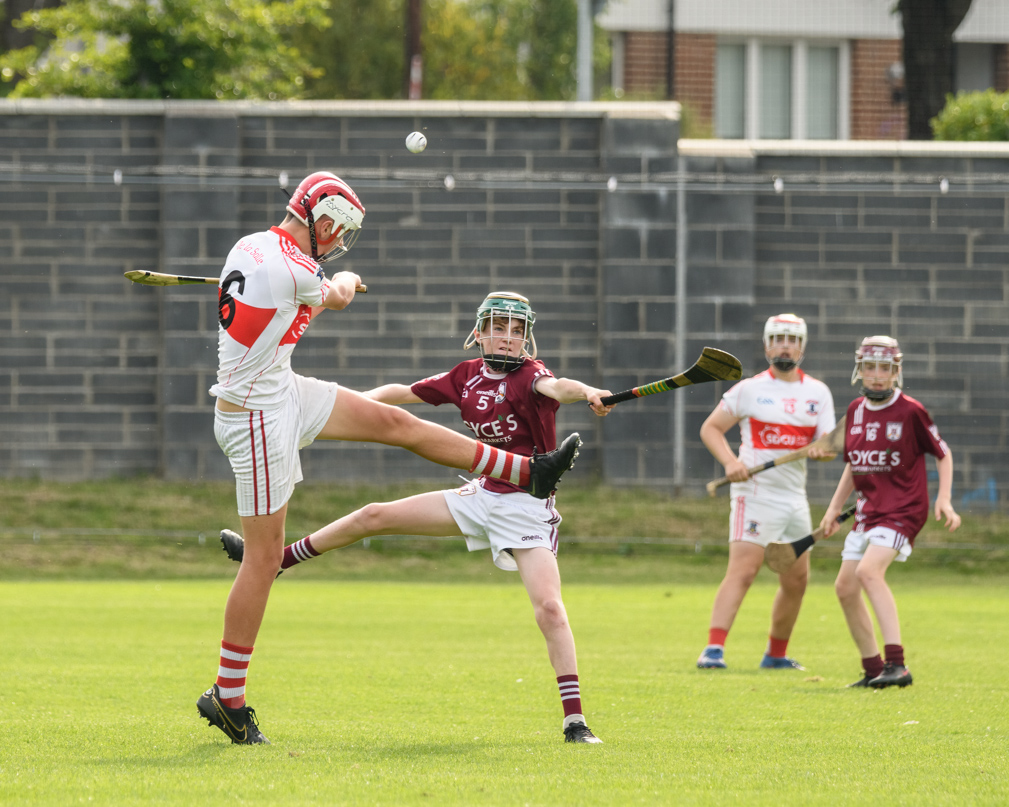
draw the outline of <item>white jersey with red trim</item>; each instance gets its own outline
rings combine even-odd
[[[804,446],[833,429],[836,424],[832,394],[824,383],[800,371],[798,381],[788,382],[776,378],[769,369],[751,378],[740,381],[723,395],[720,405],[726,412],[739,419],[741,441],[739,459],[749,468],[758,466]],[[767,470],[742,483],[732,483],[730,496],[752,495],[778,499],[805,496],[806,460],[800,460]]]
[[[330,285],[321,267],[300,249],[291,235],[275,226],[267,231],[245,236],[232,248],[220,276],[219,289],[219,358],[218,381],[210,390],[210,394],[252,410],[272,409],[282,405],[292,382],[291,353],[310,323],[312,307],[323,305]]]

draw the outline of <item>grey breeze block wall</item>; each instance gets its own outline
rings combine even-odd
[[[555,372],[617,390],[676,372],[676,327],[685,328],[687,363],[708,343],[740,355],[748,374],[764,367],[759,331],[767,315],[793,309],[810,322],[812,342],[805,367],[832,386],[839,414],[853,394],[848,384],[854,346],[863,335],[886,331],[902,339],[908,357],[907,390],[928,405],[957,455],[959,494],[1006,478],[1004,397],[1009,350],[1003,253],[1009,233],[1006,184],[968,185],[968,178],[1003,173],[1009,151],[881,144],[739,144],[696,141],[680,143],[684,173],[678,176],[676,105],[535,104],[214,104],[159,102],[0,102],[0,259],[0,475],[72,479],[151,472],[173,478],[229,478],[230,471],[213,438],[210,387],[216,363],[216,295],[212,287],[145,289],[121,279],[128,268],[215,276],[236,238],[280,221],[284,205],[276,177],[287,171],[292,186],[309,170],[334,170],[349,179],[368,209],[363,236],[340,267],[359,272],[372,289],[345,312],[325,314],[313,324],[294,353],[294,369],[361,389],[425,377],[468,357],[460,349],[478,301],[492,288],[515,288],[533,299],[541,357]],[[587,441],[575,473],[619,484],[673,485],[674,402],[683,404],[686,485],[694,489],[717,471],[696,432],[726,386],[714,384],[634,401],[601,422],[579,405],[561,408],[560,430],[579,429]],[[306,478],[346,482],[413,479],[452,484],[456,475],[401,451],[362,444],[317,444],[302,454]],[[810,466],[813,492],[827,495],[841,469],[835,464]],[[677,245],[676,179],[684,180],[687,239]],[[407,153],[402,140],[413,129],[425,130],[431,145],[421,156]],[[460,429],[456,412],[420,406],[415,413]],[[677,247],[685,258],[687,299],[676,299]],[[946,194],[938,186],[939,172],[953,181]]]

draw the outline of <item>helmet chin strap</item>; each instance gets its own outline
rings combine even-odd
[[[495,372],[511,372],[521,367],[525,360],[525,356],[514,356],[503,354],[482,355],[484,362],[489,369]]]
[[[771,364],[777,369],[783,372],[791,371],[799,366],[799,362],[795,360],[782,357],[776,357],[771,360]]]
[[[860,390],[861,394],[868,399],[874,401],[884,401],[890,398],[894,393],[894,388],[892,387],[882,390],[873,390],[868,388],[863,384]]]

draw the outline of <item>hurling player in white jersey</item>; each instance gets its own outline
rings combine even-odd
[[[326,309],[341,310],[351,304],[362,279],[352,271],[338,272],[329,280],[320,265],[347,252],[359,234],[366,210],[352,189],[331,172],[316,172],[305,178],[293,194],[282,224],[240,239],[228,255],[219,283],[219,371],[211,392],[215,397],[215,435],[235,474],[238,509],[247,550],[227,601],[217,680],[197,701],[199,713],[237,744],[267,743],[252,709],[244,704],[247,672],[272,585],[284,558],[286,508],[296,483],[303,479],[298,451],[318,439],[361,441],[402,447],[435,463],[504,479],[537,499],[549,499],[561,475],[572,465],[580,442],[577,434],[570,435],[559,448],[542,455],[522,456],[473,439],[333,383],[294,374],[289,357],[313,318]]]
[[[706,447],[724,467],[731,482],[729,567],[714,600],[707,644],[696,664],[700,668],[726,668],[724,644],[744,597],[762,565],[767,543],[796,540],[812,532],[808,501],[805,493],[806,469],[804,460],[778,466],[751,478],[747,470],[806,445],[835,427],[833,400],[828,386],[799,370],[807,344],[806,321],[790,313],[769,317],[764,327],[763,342],[769,369],[732,387],[702,425],[700,435]],[[808,578],[809,561],[807,552],[785,572],[779,575],[779,589],[773,602],[768,646],[759,667],[775,669],[805,669],[785,654],[802,602]],[[724,434],[738,424],[742,441],[738,457],[731,449]],[[836,455],[813,448],[808,455],[813,459],[831,459]]]
[[[470,550],[490,548],[495,565],[507,571],[518,571],[528,593],[555,672],[564,715],[562,726],[566,743],[601,743],[587,727],[582,707],[574,640],[563,603],[557,560],[559,515],[552,498],[543,503],[504,480],[482,477],[459,488],[425,493],[397,501],[371,504],[337,520],[286,548],[282,568],[287,569],[329,551],[372,536],[395,534],[465,537]],[[530,454],[536,444],[550,449],[555,442],[555,418],[559,404],[587,401],[595,415],[604,416],[613,408],[602,404],[601,397],[610,394],[572,379],[557,378],[537,359],[533,325],[536,317],[526,298],[513,292],[493,292],[478,307],[476,324],[464,347],[479,346],[482,357],[463,362],[451,370],[409,385],[389,384],[364,393],[370,398],[390,404],[430,403],[456,405],[466,425],[482,440],[505,445],[519,454]],[[241,537],[231,533],[222,536],[229,556],[241,562],[244,550]]]

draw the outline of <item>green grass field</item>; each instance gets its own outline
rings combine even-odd
[[[858,660],[827,582],[812,586],[791,649],[809,671],[757,671],[773,587],[762,581],[751,591],[728,644],[729,671],[698,671],[693,664],[704,639],[713,588],[709,585],[570,585],[565,596],[579,646],[584,706],[602,746],[570,746],[561,742],[559,701],[541,638],[518,580],[499,572],[490,584],[429,584],[279,580],[251,668],[249,697],[273,746],[238,748],[196,716],[195,699],[213,679],[226,581],[6,582],[0,588],[4,625],[0,672],[0,804],[260,803],[265,804],[866,804],[1004,804],[1009,798],[1007,682],[1002,650],[1009,641],[1004,577],[964,586],[905,576],[896,585],[915,684],[904,690],[852,691],[843,686],[859,676]]]
[[[1009,726],[1005,662],[1009,532],[1004,515],[969,517],[956,539],[986,545],[986,550],[922,548],[888,575],[900,605],[907,657],[917,683],[905,690],[853,691],[844,686],[860,676],[859,662],[831,588],[838,554],[826,546],[814,553],[813,580],[789,650],[809,671],[760,671],[775,580],[765,569],[746,599],[728,642],[729,671],[699,671],[693,665],[706,637],[711,602],[725,566],[725,500],[673,500],[656,493],[573,488],[564,492],[565,535],[601,540],[561,546],[566,602],[578,644],[583,701],[590,725],[605,745],[576,747],[562,743],[560,704],[545,648],[518,577],[495,570],[487,552],[467,554],[461,541],[387,540],[334,553],[288,573],[277,583],[250,671],[249,694],[271,747],[237,747],[197,717],[195,699],[215,678],[224,600],[236,568],[218,548],[216,529],[236,525],[231,486],[133,480],[119,485],[0,481],[0,804],[403,804],[580,805],[647,804],[756,805],[805,804],[992,805],[1009,803]],[[296,495],[289,533],[295,536],[373,498],[391,498],[411,491],[304,487]],[[642,545],[641,537],[687,542]],[[950,540],[933,526],[923,539]]]

